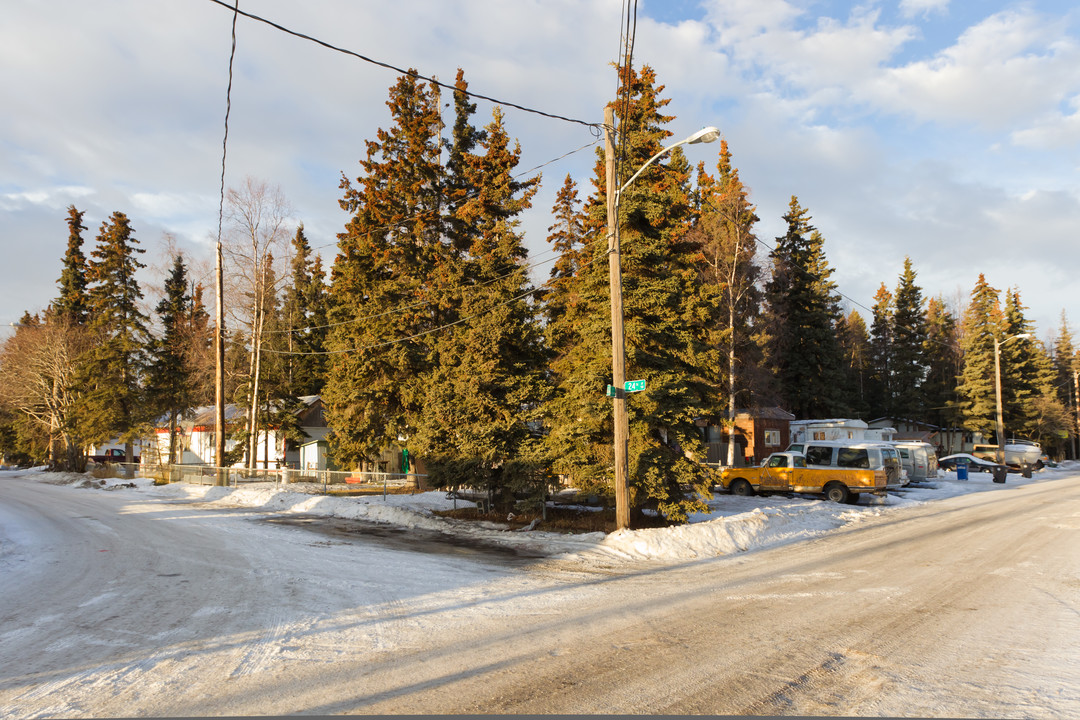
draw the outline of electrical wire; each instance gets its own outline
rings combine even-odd
[[[544,290],[556,280],[552,278],[536,287],[516,296],[495,304],[487,309],[458,319],[452,322],[439,326],[405,337],[393,339],[353,348],[347,348],[342,350],[305,352],[285,351],[263,348],[263,351],[279,355],[296,356],[316,356],[339,355],[376,349],[400,343],[406,342],[454,327],[476,318],[485,316],[501,306],[517,302]],[[601,257],[606,257],[606,253],[582,263],[579,268],[584,268],[594,263]],[[585,247],[598,243],[602,240],[606,240],[606,235],[592,239]]]
[[[406,70],[347,49],[333,45],[309,35],[293,30],[260,16],[230,7],[224,0],[208,0],[213,3],[227,8],[247,18],[264,24],[292,36],[309,41],[326,48],[396,72],[403,75],[409,75],[451,91],[461,91],[452,85],[440,81],[432,77],[421,75],[415,71]],[[465,94],[471,97],[484,100],[497,105],[514,108],[521,111],[571,123],[583,125],[592,129],[595,134],[601,131],[601,124],[588,122],[553,113],[547,112],[502,100],[464,89]]]
[[[236,47],[236,29],[239,0],[235,0],[234,14],[232,22],[231,41],[231,48],[228,69],[228,80],[226,98],[226,107],[224,123],[224,134],[222,150],[221,175],[217,243],[220,248],[222,236],[225,193],[226,163],[229,119],[231,108],[231,92],[233,77],[233,69]]]

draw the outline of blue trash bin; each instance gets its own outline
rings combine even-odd
[[[968,480],[968,467],[966,463],[958,463],[956,466],[956,474],[958,480]]]

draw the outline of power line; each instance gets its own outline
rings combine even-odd
[[[595,139],[592,141],[522,172],[510,176],[515,181],[520,178],[589,148],[597,144],[600,139]],[[402,224],[428,216],[433,216],[439,211],[431,210],[417,213],[390,223],[372,228],[366,231],[365,236],[376,232],[390,230]],[[481,189],[475,189],[462,196],[461,200],[468,200],[479,196]],[[319,245],[311,246],[310,250],[318,250],[332,246],[338,243],[332,242]]]
[[[476,318],[489,314],[499,307],[519,301],[541,291],[554,282],[554,277],[538,286],[516,296],[497,303],[486,309],[458,319],[449,323],[422,331],[409,336],[375,343],[359,347],[340,350],[303,352],[289,351],[282,351],[264,348],[263,351],[275,354],[293,356],[338,355],[375,349],[409,341],[451,328]],[[594,257],[580,265],[578,269],[586,267],[596,262],[599,258],[606,257],[606,253]],[[606,241],[606,235],[593,239],[589,244],[597,243],[601,240]]]
[[[247,18],[267,25],[292,36],[312,42],[326,48],[405,75],[409,75],[452,91],[459,91],[458,88],[431,77],[421,75],[415,71],[403,69],[344,48],[336,46],[301,32],[295,31],[260,16],[233,8],[222,0],[209,0],[214,3],[227,8]],[[542,111],[470,91],[463,90],[466,95],[500,105],[549,118],[582,125],[591,128],[596,135],[600,132],[600,124],[588,122],[553,113]]]

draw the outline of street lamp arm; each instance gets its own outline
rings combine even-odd
[[[689,144],[695,144],[703,142],[708,143],[715,141],[720,136],[720,131],[715,127],[710,126],[705,128],[682,140],[665,147],[653,156],[645,163],[637,171],[616,193],[616,203],[623,191],[637,179],[642,173],[647,168],[655,161],[673,149],[682,145]]]

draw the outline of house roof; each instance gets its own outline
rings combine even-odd
[[[779,407],[763,407],[748,409],[740,409],[736,411],[736,417],[740,416],[745,417],[793,421],[795,416]]]

